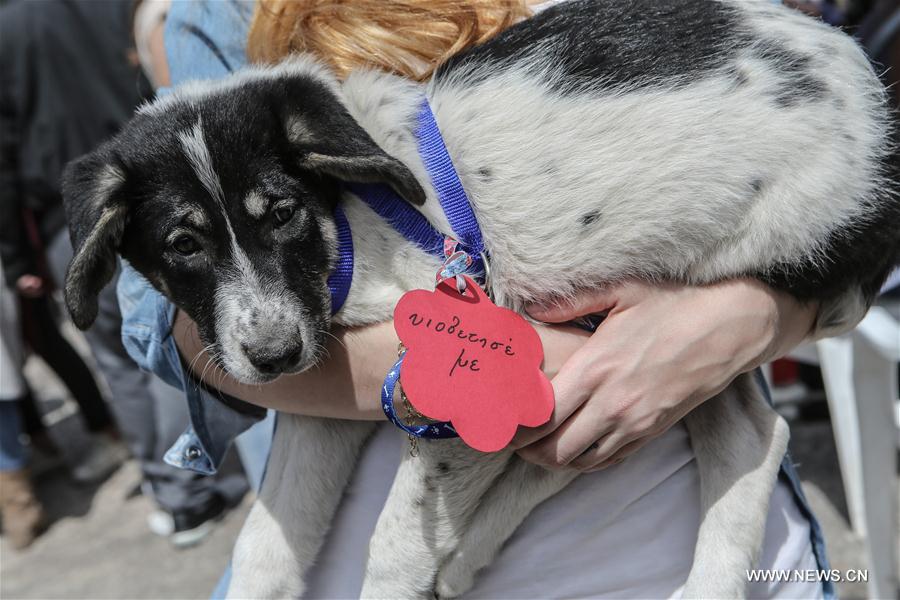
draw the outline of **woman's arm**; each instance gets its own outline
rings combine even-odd
[[[173,329],[173,335],[184,362],[190,365],[193,373],[207,384],[244,401],[281,411],[320,417],[363,420],[376,420],[384,418],[380,402],[380,393],[385,375],[396,360],[399,340],[390,322],[349,329],[334,328],[327,344],[328,357],[322,364],[307,372],[282,376],[273,382],[262,385],[251,385],[240,383],[218,367],[203,350],[195,325],[183,312],[178,311]],[[561,326],[538,326],[545,350],[544,371],[552,378],[567,360],[589,339],[589,334],[577,329]]]
[[[532,316],[545,321],[565,322],[586,314],[608,312],[608,317],[593,335],[570,327],[537,326],[545,351],[544,369],[554,385],[556,407],[550,422],[537,429],[522,428],[512,444],[526,460],[551,467],[565,466],[590,471],[619,462],[683,418],[688,412],[726,387],[738,375],[785,354],[811,334],[816,318],[817,304],[804,304],[757,281],[745,278],[702,287],[626,282],[599,292],[585,292],[567,307],[532,308]],[[380,405],[380,390],[385,374],[396,359],[398,339],[390,322],[351,329],[337,329],[328,344],[329,358],[311,372],[283,376],[268,385],[243,385],[216,366],[204,352],[193,322],[179,311],[173,333],[183,358],[202,381],[244,401],[282,411],[329,418],[376,420],[384,418]]]
[[[380,388],[385,375],[396,359],[398,340],[390,322],[352,329],[334,328],[327,344],[327,359],[312,370],[300,374],[283,375],[271,383],[255,385],[241,383],[218,367],[203,350],[204,346],[197,333],[195,323],[181,311],[178,311],[173,329],[173,336],[184,361],[189,364],[193,373],[207,384],[239,399],[261,406],[281,411],[312,416],[346,419],[371,420],[384,418],[380,405]]]

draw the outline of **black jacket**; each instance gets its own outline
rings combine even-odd
[[[93,149],[117,130],[130,116],[141,99],[141,91],[149,88],[134,61],[130,59],[132,2],[125,0],[17,0],[0,7],[0,255],[7,281],[10,285],[23,274],[35,272],[34,252],[29,246],[21,218],[23,207],[35,211],[43,241],[47,244],[65,225],[60,192],[60,176],[67,162]]]

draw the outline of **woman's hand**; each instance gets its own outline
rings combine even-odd
[[[736,376],[789,351],[809,334],[815,319],[816,306],[805,305],[754,280],[737,280],[704,287],[690,287],[629,281],[599,292],[586,292],[577,297],[572,305],[563,307],[532,307],[530,314],[541,321],[564,322],[585,315],[608,311],[607,318],[584,346],[573,353],[553,380],[557,406],[549,423],[536,429],[521,428],[512,444],[524,459],[546,466],[567,466],[584,471],[597,470],[618,462],[673,425],[694,408],[726,387]]]
[[[16,289],[21,296],[31,299],[42,297],[46,292],[46,288],[44,280],[39,276],[30,274],[26,274],[19,277],[16,281]]]

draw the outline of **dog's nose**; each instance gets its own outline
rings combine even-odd
[[[300,362],[302,345],[299,343],[289,347],[276,350],[272,350],[267,348],[252,348],[245,344],[241,346],[246,356],[256,369],[265,374],[277,374],[288,370],[296,366]]]

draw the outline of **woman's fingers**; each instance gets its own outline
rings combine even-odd
[[[652,437],[656,430],[652,428],[643,421],[635,420],[633,415],[629,413],[622,417],[607,412],[607,405],[592,399],[550,435],[518,451],[519,455],[526,460],[549,467],[565,467],[583,470],[593,468],[613,458],[621,451],[630,445]]]
[[[603,371],[597,367],[605,364],[602,357],[605,350],[596,333],[589,337],[587,342],[571,353],[552,380],[555,398],[555,408],[550,420],[542,426],[535,428],[520,428],[510,445],[516,449],[520,449],[552,434],[584,404],[602,381]],[[586,314],[608,311],[614,307],[621,291],[625,290],[629,293],[634,284],[628,282],[604,290],[579,293],[570,303],[552,306],[533,306],[528,310],[533,317],[549,322],[566,322]],[[554,346],[546,347],[545,339],[545,364],[552,356],[547,352],[554,350]],[[551,331],[544,328],[544,335],[548,336]]]
[[[640,434],[624,432],[620,430],[613,434],[608,435],[588,447],[584,452],[569,463],[569,467],[577,470],[584,471],[604,463],[614,457],[620,450],[628,445],[640,441],[640,438],[634,439]]]
[[[551,323],[564,323],[585,315],[609,311],[616,303],[618,287],[612,287],[605,289],[580,292],[572,300],[561,300],[557,303],[546,305],[531,305],[526,310],[531,317],[540,321]]]
[[[575,368],[561,372],[553,386],[560,384],[556,407],[565,406],[567,410],[554,417],[546,430],[529,432],[538,436],[530,440],[524,433],[519,439],[527,442],[519,446],[518,452],[525,460],[550,467],[565,467],[578,458],[594,444],[593,452],[600,460],[611,455],[616,449],[640,435],[637,427],[629,422],[630,411],[626,404],[611,401],[619,395],[609,393],[606,370],[600,368],[589,370]],[[593,354],[588,348],[591,342],[584,347],[588,356]]]
[[[601,445],[607,453],[609,447],[617,448],[623,443],[622,432],[609,430],[597,439],[597,428],[586,419],[579,419],[581,412],[572,417],[556,431],[550,435],[534,443],[519,450],[518,453],[524,460],[550,468],[574,467],[573,463],[586,453],[594,454]]]
[[[604,469],[620,463],[640,449],[657,436],[652,434],[648,434],[644,436],[626,443],[615,450],[611,455],[600,452],[596,453],[589,451],[571,463],[570,467],[585,472],[592,472]]]
[[[552,381],[554,392],[555,407],[550,420],[545,424],[536,428],[520,428],[510,445],[513,449],[519,449],[531,444],[553,433],[577,411],[590,397],[599,383],[598,374],[595,369],[589,369],[596,352],[591,350],[593,338],[572,354]]]

